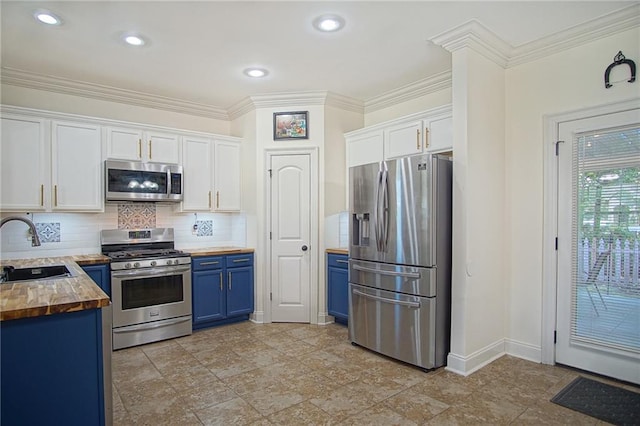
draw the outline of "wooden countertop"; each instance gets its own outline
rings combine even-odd
[[[348,249],[344,248],[327,248],[325,253],[340,254],[348,255]]]
[[[209,247],[211,248],[188,249],[183,249],[184,252],[189,253],[193,257],[198,257],[219,255],[236,254],[249,253],[253,253],[254,249],[250,248],[228,247]]]
[[[38,266],[64,264],[74,276],[68,278],[46,279],[0,284],[0,321],[42,316],[105,307],[110,304],[110,299],[100,288],[82,269],[78,264],[93,264],[108,263],[109,259],[101,255],[84,255],[80,256],[55,257],[30,259],[4,260],[0,262],[0,267],[9,265],[19,268]]]

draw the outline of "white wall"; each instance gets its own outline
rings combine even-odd
[[[509,293],[507,330],[506,334],[516,354],[540,360],[543,280],[542,270],[543,253],[554,247],[543,247],[543,208],[544,204],[543,181],[543,129],[544,115],[564,112],[640,97],[640,81],[634,83],[618,82],[609,89],[604,88],[604,72],[619,50],[640,65],[640,29],[637,28],[605,38],[529,63],[509,69],[506,74],[506,232],[507,239],[506,250],[508,254],[506,277]],[[612,81],[622,79],[629,75],[629,66],[615,67],[616,75],[612,74]]]
[[[132,105],[71,95],[26,88],[3,84],[1,88],[0,99],[1,104],[37,109],[102,118],[162,126],[186,130],[199,131],[224,135],[229,135],[230,127],[228,121],[215,119]]]

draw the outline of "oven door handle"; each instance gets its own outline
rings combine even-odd
[[[149,268],[134,270],[127,270],[123,271],[119,270],[115,271],[112,271],[112,278],[119,278],[142,277],[150,277],[172,275],[179,273],[190,272],[192,266],[188,265],[183,267],[171,267],[153,268]]]

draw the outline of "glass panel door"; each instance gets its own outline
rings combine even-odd
[[[561,143],[558,167],[558,289],[556,362],[565,364],[640,384],[640,111],[634,110],[560,124]]]

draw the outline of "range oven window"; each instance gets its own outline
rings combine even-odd
[[[182,275],[167,275],[169,276],[128,279],[123,279],[121,283],[122,295],[122,310],[134,309],[184,301],[183,288],[183,280]]]

